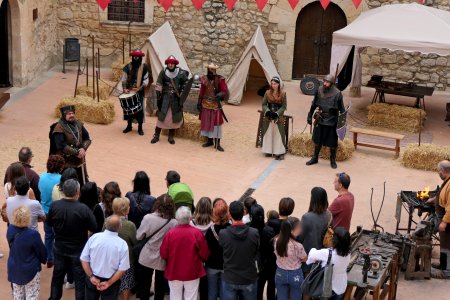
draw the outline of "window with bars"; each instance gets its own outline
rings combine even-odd
[[[108,20],[117,21],[125,21],[140,22],[144,22],[145,16],[145,0],[112,0],[108,7]]]

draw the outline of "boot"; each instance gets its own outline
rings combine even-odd
[[[224,150],[221,146],[220,143],[220,139],[216,139],[216,143],[215,147],[218,151],[223,152],[224,152]]]
[[[333,169],[336,169],[337,167],[336,160],[336,156],[337,148],[330,148],[330,164]]]
[[[138,134],[142,136],[144,135],[144,133],[142,127],[142,123],[139,123],[138,126]]]
[[[160,135],[161,131],[161,128],[157,127],[155,128],[155,132],[152,140],[151,141],[152,144],[154,144],[158,142],[159,140]]]
[[[123,131],[123,133],[127,133],[131,131],[132,131],[132,120],[128,120],[127,122],[127,126]]]
[[[208,141],[201,146],[204,147],[209,147],[213,145],[214,145],[213,140],[212,138],[208,138]]]
[[[318,159],[321,148],[321,145],[315,145],[314,153],[311,159],[307,162],[306,161],[306,165],[311,165],[316,164],[318,163]]]
[[[169,143],[173,145],[174,144],[175,144],[174,136],[175,132],[175,129],[169,129],[168,140]]]

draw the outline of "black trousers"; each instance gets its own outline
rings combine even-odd
[[[147,267],[137,263],[136,273],[136,277],[138,284],[138,295],[141,300],[150,300],[150,291],[153,273],[155,273],[155,291],[154,300],[163,300],[166,292],[169,292],[168,280],[164,277],[164,271],[155,270]]]
[[[101,298],[103,300],[116,300],[118,299],[120,284],[120,280],[118,280],[107,289],[103,291],[101,291],[97,290],[97,287],[92,284],[90,280],[86,275],[85,277],[85,281],[86,285],[85,292],[85,299],[88,300],[97,300]],[[106,281],[109,279],[103,278],[98,278],[102,282]]]
[[[275,279],[274,281],[276,271],[276,267],[274,268],[271,266],[265,266],[258,276],[257,291],[257,300],[263,300],[263,299],[264,288],[267,281],[267,290],[266,292],[267,300],[275,300],[276,298]]]
[[[64,282],[64,278],[69,269],[72,269],[74,277],[75,287],[75,300],[85,300],[85,274],[82,268],[79,255],[65,255],[58,253],[56,250],[54,253],[54,266],[52,279],[51,284],[51,294],[49,300],[58,300],[62,298],[62,291]]]

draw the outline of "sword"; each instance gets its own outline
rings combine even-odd
[[[229,122],[227,118],[223,109],[223,107],[220,100],[214,97],[205,96],[201,97],[204,99],[215,100],[218,102],[218,107],[221,111],[224,119],[228,124]]]

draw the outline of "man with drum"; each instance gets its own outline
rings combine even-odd
[[[149,69],[147,65],[142,63],[142,58],[146,55],[138,49],[137,49],[129,54],[132,58],[132,61],[123,68],[122,83],[124,94],[119,96],[124,115],[124,120],[127,120],[127,126],[123,131],[123,133],[129,133],[132,129],[132,122],[134,121],[138,123],[138,132],[140,136],[144,135],[142,124],[144,121],[144,99],[145,93],[144,91],[149,82]]]
[[[162,129],[169,129],[168,140],[170,144],[175,144],[174,136],[175,132],[175,129],[180,128],[183,122],[183,105],[181,96],[188,80],[189,72],[178,67],[179,61],[172,55],[165,60],[166,67],[160,72],[156,82],[157,106],[158,109],[156,114],[158,118],[153,138],[150,143],[154,144],[157,143]]]

